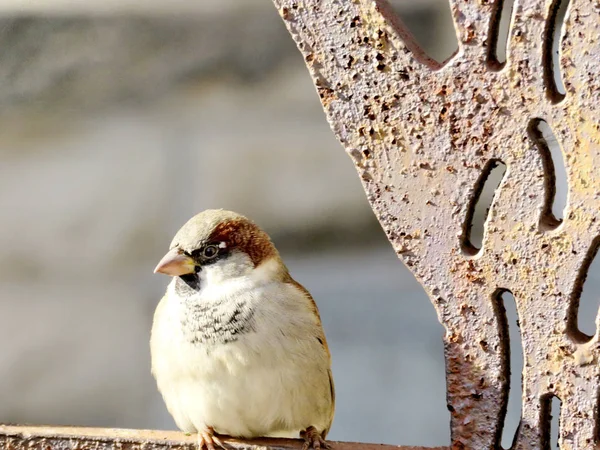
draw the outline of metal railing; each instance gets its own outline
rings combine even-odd
[[[503,2],[496,0],[449,0],[459,42],[459,51],[444,64],[431,60],[421,50],[384,0],[273,0],[310,71],[332,129],[355,164],[372,207],[400,259],[408,266],[429,295],[445,328],[448,408],[451,412],[452,449],[498,449],[507,405],[509,386],[509,341],[502,292],[513,293],[517,306],[524,356],[522,416],[512,449],[548,449],[551,398],[561,399],[559,443],[561,449],[591,449],[598,445],[600,374],[598,334],[587,336],[577,328],[578,302],[589,265],[598,248],[600,199],[600,97],[600,4],[593,0],[571,0],[563,24],[560,0],[515,0],[508,32],[507,61],[500,61],[497,50]],[[491,169],[500,163],[507,167],[486,219],[481,248],[471,241],[475,205]],[[563,221],[552,215],[556,173],[540,124],[550,128],[561,146],[569,192]],[[555,61],[555,49],[560,47],[560,60]]]

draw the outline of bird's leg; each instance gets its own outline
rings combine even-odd
[[[215,450],[215,444],[222,449],[226,449],[226,448],[222,441],[216,436],[212,427],[207,427],[204,429],[198,431],[198,450]]]
[[[324,439],[318,431],[312,426],[310,426],[305,430],[300,433],[301,438],[303,438],[304,442],[302,450],[313,450],[330,449],[331,447]]]

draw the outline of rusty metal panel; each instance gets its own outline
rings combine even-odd
[[[513,449],[545,449],[548,445],[549,401],[553,395],[561,399],[559,448],[564,449],[590,449],[598,446],[599,362],[598,332],[592,338],[577,330],[577,312],[581,286],[598,245],[600,197],[600,3],[596,0],[571,0],[561,39],[560,69],[566,92],[561,94],[553,79],[551,41],[558,0],[515,0],[505,65],[496,60],[495,47],[501,4],[496,0],[450,0],[459,42],[459,52],[443,65],[431,60],[418,47],[384,0],[273,0],[310,70],[330,125],[355,165],[373,209],[400,259],[410,268],[430,297],[445,328],[448,404],[451,412],[452,448],[481,450],[499,447],[508,394],[508,346],[505,313],[498,300],[501,293],[509,290],[516,298],[524,355],[522,421]],[[508,168],[495,195],[485,225],[482,248],[478,249],[468,241],[475,200],[491,166],[500,161]],[[563,155],[569,192],[563,221],[556,220],[550,211],[554,192],[554,172],[546,143],[536,127],[545,120],[559,141]]]
[[[197,450],[197,439],[195,435],[189,436],[181,432],[169,431],[84,428],[66,427],[48,427],[0,425],[0,447],[4,450],[165,450]],[[224,439],[228,447],[234,450],[248,449],[253,450],[300,450],[303,444],[303,440],[281,439],[257,439],[249,441],[242,441],[234,439]],[[384,445],[351,443],[333,442],[331,447],[335,450],[429,450],[421,447],[400,447]],[[444,448],[428,449],[431,450],[449,450]]]

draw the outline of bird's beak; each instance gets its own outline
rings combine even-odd
[[[180,276],[195,273],[195,268],[196,264],[192,258],[184,254],[182,250],[178,248],[173,248],[162,258],[154,270],[154,273],[162,273],[171,276]]]

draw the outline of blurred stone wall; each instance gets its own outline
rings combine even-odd
[[[199,210],[211,207],[231,208],[250,215],[271,233],[280,247],[293,253],[337,252],[340,246],[356,250],[387,245],[370,210],[352,164],[331,133],[302,60],[269,0],[174,2],[109,1],[105,2],[21,2],[4,1],[0,9],[0,215],[0,421],[132,427],[171,426],[149,375],[148,337],[151,314],[167,281],[150,273],[180,225]],[[400,15],[430,53],[440,61],[451,55],[455,46],[446,0],[396,1]],[[437,333],[435,314],[429,310],[429,323]],[[339,426],[357,429],[349,420]]]

